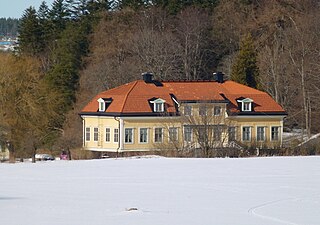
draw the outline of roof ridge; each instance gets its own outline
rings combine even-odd
[[[129,95],[135,86],[137,85],[138,81],[137,79],[132,86],[126,94],[124,99],[123,104],[121,108],[121,112],[123,112],[125,105],[125,104],[127,100]]]

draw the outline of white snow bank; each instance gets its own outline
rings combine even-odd
[[[281,224],[318,225],[320,220],[320,157],[273,157],[271,158],[213,159],[195,159],[149,158],[126,160],[109,159],[86,161],[60,161],[52,162],[10,164],[0,164],[0,224],[7,225],[185,225],[276,225]]]

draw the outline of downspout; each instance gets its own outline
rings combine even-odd
[[[119,150],[121,150],[119,151],[123,150],[124,146],[123,147],[123,142],[124,138],[123,140],[124,123],[123,119],[120,116],[119,118],[115,117],[113,118],[117,121],[118,121],[119,137],[118,142],[117,155],[116,155],[118,158]]]
[[[84,149],[85,145],[85,122],[84,118],[80,115],[80,117],[82,120],[82,124],[83,128],[82,137],[83,140],[81,141],[83,141],[82,146]]]
[[[116,158],[118,158],[118,155],[120,147],[120,119],[118,119],[115,115],[114,118],[118,123],[118,131],[119,129],[118,136],[118,146],[116,152]]]

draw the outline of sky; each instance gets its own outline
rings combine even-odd
[[[36,9],[37,10],[43,0],[0,0],[0,18],[4,18],[2,17],[9,18],[21,18],[22,15],[25,10],[26,9],[31,6],[35,7]],[[48,6],[50,7],[54,0],[44,0],[46,1]]]

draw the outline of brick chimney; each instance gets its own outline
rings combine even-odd
[[[146,73],[142,73],[143,80],[147,83],[152,83],[153,81],[153,74],[149,72],[144,72]]]

